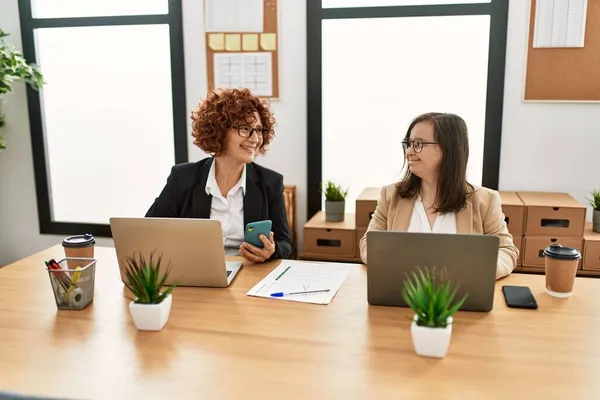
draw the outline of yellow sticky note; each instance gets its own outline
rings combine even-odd
[[[223,50],[225,45],[224,37],[224,33],[217,33],[215,34],[209,34],[209,46],[211,49],[216,51]]]
[[[258,34],[244,34],[242,38],[242,47],[244,51],[257,51],[258,49]]]
[[[241,39],[240,34],[226,34],[225,37],[225,47],[227,51],[240,51],[241,47]]]
[[[261,36],[260,40],[262,49],[265,50],[269,51],[276,50],[276,34],[274,33],[262,33]]]

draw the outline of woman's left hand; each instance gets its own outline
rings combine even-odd
[[[270,232],[270,237],[267,239],[265,235],[260,235],[259,237],[263,244],[263,248],[259,248],[247,242],[243,242],[241,246],[239,251],[241,256],[246,259],[252,262],[257,263],[261,263],[267,260],[274,254],[275,250],[275,245],[274,236],[273,232]]]

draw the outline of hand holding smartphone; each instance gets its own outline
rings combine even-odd
[[[264,235],[268,239],[269,239],[272,226],[272,220],[265,220],[261,221],[252,222],[247,224],[245,230],[245,241],[250,244],[259,248],[263,248],[264,245],[260,238],[260,235]]]

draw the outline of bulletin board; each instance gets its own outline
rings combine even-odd
[[[250,89],[255,95],[275,99],[279,97],[279,82],[278,49],[279,45],[278,22],[278,0],[205,0],[205,18],[225,18],[225,12],[230,12],[230,21],[225,21],[219,26],[209,27],[214,22],[206,19],[205,45],[207,68],[207,85],[209,91],[218,88],[233,88],[242,87]],[[260,7],[262,2],[262,17],[259,10],[246,8],[254,6]],[[262,26],[252,26],[253,22],[261,20]],[[229,28],[221,30],[220,27]]]
[[[531,0],[530,11],[528,47],[526,62],[526,72],[524,96],[524,101],[573,102],[600,102],[600,0],[588,0],[584,46],[576,48],[533,48],[535,15],[537,0]]]

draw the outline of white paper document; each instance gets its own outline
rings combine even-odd
[[[205,0],[205,32],[262,32],[264,25],[264,7],[263,0]]]
[[[251,289],[246,295],[282,300],[319,304],[329,304],[339,289],[351,272],[351,265],[336,263],[319,264],[289,260],[282,260],[281,264]]]
[[[246,52],[242,53],[214,53],[214,88],[238,88],[242,87],[247,88],[255,95],[262,96],[272,96],[273,92],[272,83],[272,54],[269,52]]]
[[[536,48],[554,48],[583,47],[584,43],[587,11],[587,0],[537,0],[534,24],[534,41],[533,46]]]

